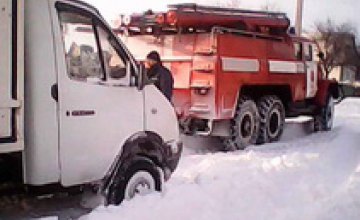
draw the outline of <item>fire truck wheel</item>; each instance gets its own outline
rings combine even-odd
[[[249,98],[243,96],[239,101],[238,106],[235,117],[232,121],[231,132],[231,137],[224,139],[225,151],[244,150],[248,145],[255,144],[258,136],[259,126],[259,113],[255,102]]]
[[[162,182],[161,179],[161,175],[155,164],[151,160],[138,158],[127,169],[121,176],[117,176],[115,180],[110,189],[109,195],[107,199],[108,204],[118,205],[124,200],[130,200],[138,195],[143,196],[151,193],[155,191],[161,191],[161,186]]]
[[[285,110],[281,100],[276,96],[263,96],[258,102],[258,106],[260,118],[260,122],[259,135],[257,140],[257,144],[261,144],[278,141],[282,135],[285,122]]]
[[[329,131],[332,129],[333,125],[334,116],[335,106],[333,97],[330,95],[327,100],[327,102],[325,106],[320,109],[320,113],[314,117],[314,130],[315,132],[322,131]]]

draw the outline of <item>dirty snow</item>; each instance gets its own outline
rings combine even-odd
[[[199,154],[197,150],[187,150],[177,170],[167,185],[164,193],[157,193],[144,197],[139,197],[118,207],[99,207],[90,214],[81,218],[84,220],[138,220],[160,220],[164,219],[179,220],[237,220],[241,219],[312,220],[336,220],[340,219],[353,220],[360,220],[360,100],[350,99],[337,106],[335,126],[332,132],[307,135],[297,135],[293,138],[285,138],[279,143],[269,144],[259,147],[252,147],[244,152],[226,153],[213,153],[207,152]]]
[[[39,220],[58,220],[58,217],[43,217],[45,218],[36,219]]]

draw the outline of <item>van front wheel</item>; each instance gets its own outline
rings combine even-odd
[[[156,191],[161,191],[162,185],[161,175],[155,164],[150,160],[145,159],[136,160],[132,163],[122,176],[117,175],[114,182],[110,188],[109,195],[107,200],[108,204],[118,205],[124,200],[130,200],[137,196],[144,196]]]

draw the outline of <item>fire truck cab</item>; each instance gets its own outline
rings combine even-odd
[[[220,136],[225,142],[225,150],[243,149],[252,144],[261,144],[279,140],[282,134],[286,117],[296,117],[303,114],[314,117],[314,130],[331,130],[334,110],[333,100],[339,96],[337,84],[324,78],[322,70],[316,55],[318,48],[315,42],[303,37],[298,37],[289,33],[290,20],[282,13],[255,11],[201,6],[194,4],[169,5],[169,11],[162,13],[147,12],[140,15],[134,15],[124,19],[115,28],[138,60],[143,60],[148,51],[157,50],[162,56],[162,60],[172,72],[175,80],[175,88],[173,100],[183,132],[192,135]]]

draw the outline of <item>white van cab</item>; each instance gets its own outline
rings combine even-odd
[[[21,163],[22,185],[43,187],[56,184],[66,187],[97,183],[109,204],[119,204],[124,198],[129,199],[138,193],[143,194],[156,190],[161,191],[163,181],[168,179],[177,166],[182,148],[180,140],[177,119],[173,107],[155,86],[146,84],[143,68],[135,60],[125,46],[116,36],[100,14],[94,7],[77,0],[0,0],[0,163],[0,167],[6,167],[7,172],[13,168],[6,165],[13,164],[15,160]],[[0,169],[0,181],[6,181],[6,174],[2,174]]]

